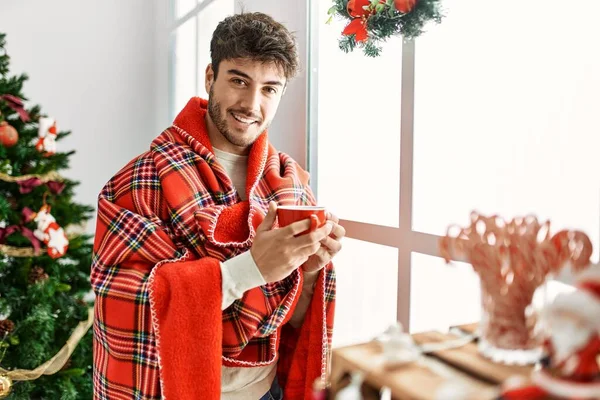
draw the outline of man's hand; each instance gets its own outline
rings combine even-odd
[[[315,254],[310,256],[306,262],[302,267],[305,272],[314,272],[319,270],[326,266],[341,249],[342,248],[341,239],[345,236],[346,232],[344,228],[339,223],[339,218],[328,212],[327,213],[328,224],[333,224],[333,228],[331,234],[321,240],[321,245]]]
[[[281,280],[288,276],[297,268],[306,262],[309,258],[320,250],[321,244],[332,232],[334,223],[329,221],[322,227],[310,233],[295,237],[298,234],[310,229],[310,219],[296,222],[279,229],[272,229],[276,216],[277,204],[271,201],[268,212],[263,221],[257,229],[257,233],[250,251],[253,258],[259,270],[266,282],[273,282]]]

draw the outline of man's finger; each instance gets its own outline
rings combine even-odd
[[[295,239],[295,245],[299,248],[310,246],[321,241],[330,234],[333,227],[332,223],[328,221],[324,226],[314,231],[300,236]]]
[[[336,223],[337,225],[339,222],[339,218],[331,212],[327,211],[326,213],[326,217],[327,219],[332,221]]]
[[[330,236],[338,240],[341,240],[346,235],[346,231],[344,227],[338,224],[335,224],[333,228],[332,232]]]
[[[324,266],[325,265],[332,259],[332,256],[325,247],[321,246],[317,252],[316,251],[315,255],[318,256]]]
[[[286,230],[285,233],[289,236],[295,236],[306,231],[310,229],[311,225],[311,221],[310,218],[308,218],[303,220],[295,222],[291,224],[284,228]]]
[[[336,254],[341,250],[342,246],[342,244],[338,241],[328,236],[321,241],[322,246],[331,254]]]
[[[277,205],[275,202],[271,202],[270,201],[268,210],[266,215],[264,219],[257,229],[257,232],[268,231],[272,229],[277,213]]]

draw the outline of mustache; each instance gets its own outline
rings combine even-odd
[[[238,109],[234,109],[230,108],[229,110],[228,108],[228,112],[233,113],[244,116],[245,117],[249,119],[252,119],[260,123],[262,122],[262,118],[258,115],[249,110]]]

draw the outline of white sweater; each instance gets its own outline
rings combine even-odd
[[[268,366],[247,368],[229,367],[222,366],[221,400],[258,399],[269,390],[275,377],[277,364],[274,363]],[[222,287],[222,310],[224,310],[236,300],[241,298],[246,291],[266,283],[251,255],[250,250],[233,258],[221,263]],[[245,193],[248,157],[224,152],[214,148],[215,155],[219,163],[224,167],[234,186],[243,200],[245,200]],[[318,271],[314,273],[304,273],[304,282],[301,295],[289,323],[295,327],[300,327],[309,305],[314,289],[314,285],[318,275]]]

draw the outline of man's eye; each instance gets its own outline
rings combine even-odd
[[[235,78],[237,79],[234,79],[231,81],[237,85],[240,85],[241,86],[246,84],[243,80],[239,79]]]
[[[265,90],[266,91],[270,94],[276,94],[277,92],[277,90],[275,88],[271,87],[266,87]]]

